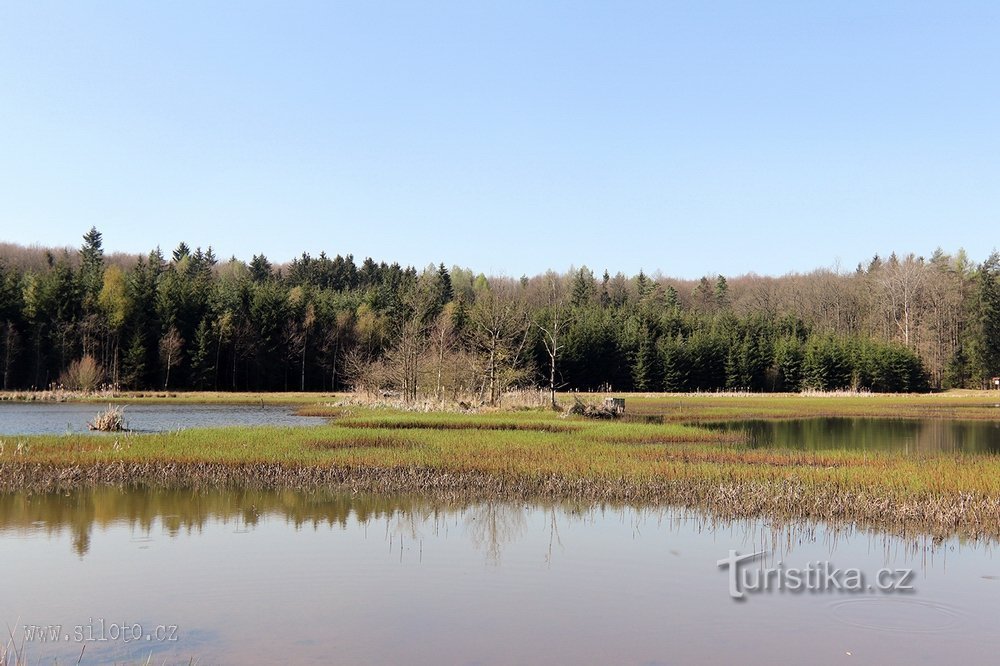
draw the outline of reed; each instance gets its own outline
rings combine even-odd
[[[124,414],[124,407],[109,405],[108,408],[97,414],[92,421],[88,423],[88,429],[97,431],[108,432],[119,432],[128,430],[128,426]]]
[[[26,491],[49,492],[104,485],[170,488],[335,488],[358,492],[421,492],[443,497],[464,497],[477,500],[542,498],[675,505],[710,511],[723,517],[773,516],[788,519],[850,521],[884,530],[1000,538],[1000,456],[956,454],[902,454],[841,451],[792,451],[751,449],[734,435],[677,423],[605,422],[538,412],[467,414],[398,412],[334,407],[329,425],[305,428],[223,428],[136,435],[117,440],[81,435],[31,437],[0,443],[0,492]]]

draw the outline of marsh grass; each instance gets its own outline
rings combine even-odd
[[[304,428],[219,428],[128,436],[124,443],[83,435],[29,437],[0,448],[0,491],[61,491],[83,486],[108,485],[178,488],[240,487],[259,488],[334,488],[371,492],[421,492],[439,496],[486,500],[555,498],[647,504],[668,503],[712,512],[723,517],[773,516],[788,519],[848,521],[884,530],[1000,537],[1000,458],[994,456],[751,449],[735,435],[683,424],[592,421],[545,412],[465,414],[397,412],[354,408],[331,408],[329,425]]]
[[[418,441],[401,437],[395,434],[384,434],[380,433],[372,437],[353,439],[319,439],[310,442],[306,442],[306,446],[321,450],[336,450],[358,448],[409,448],[418,446]]]

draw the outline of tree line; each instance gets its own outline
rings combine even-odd
[[[492,277],[441,264],[420,269],[347,256],[303,255],[284,265],[274,265],[263,255],[220,262],[213,252],[182,243],[167,256],[157,248],[145,256],[105,255],[101,232],[91,228],[79,249],[48,250],[0,244],[0,367],[3,389],[112,386],[130,389],[283,390],[326,391],[353,389],[405,398],[470,399],[494,403],[510,388],[531,386],[559,390],[672,391],[778,391],[823,390],[918,391],[954,387],[986,387],[1000,371],[1000,257],[995,253],[978,265],[964,254],[876,258],[852,271],[824,270],[778,277],[706,277],[694,282],[647,275],[595,274],[586,267],[520,278]]]

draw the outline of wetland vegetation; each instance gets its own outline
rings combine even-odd
[[[834,415],[947,420],[955,416],[985,422],[997,413],[988,393],[967,392],[934,396],[627,396],[628,416],[620,421],[594,421],[542,409],[514,411],[484,409],[468,412],[428,412],[317,401],[299,408],[299,414],[327,417],[328,424],[310,427],[244,427],[182,430],[164,433],[3,437],[0,446],[0,491],[62,491],[83,486],[106,485],[176,488],[242,487],[259,488],[334,488],[370,492],[422,492],[445,498],[492,499],[556,498],[697,507],[728,517],[770,516],[778,518],[850,521],[890,531],[1000,538],[1000,457],[966,452],[762,448],[751,446],[743,434],[693,424],[699,422]]]
[[[308,253],[281,267],[262,256],[220,263],[212,251],[181,244],[169,255],[105,256],[101,233],[92,228],[75,252],[0,246],[0,359],[6,403],[96,401],[125,408],[133,427],[162,432],[98,434],[0,427],[0,489],[47,491],[101,484],[186,488],[214,486],[289,487],[331,486],[359,491],[416,491],[473,498],[572,498],[706,508],[724,515],[840,520],[937,534],[1000,535],[1000,465],[987,426],[975,426],[977,446],[949,445],[948,432],[943,445],[846,447],[816,435],[845,424],[815,419],[911,419],[906,428],[869,424],[883,433],[915,432],[921,420],[987,423],[997,419],[1000,394],[959,388],[991,386],[1000,366],[1000,254],[974,265],[964,254],[875,258],[855,272],[683,281],[645,274],[596,276],[587,268],[509,280],[441,264],[424,269]],[[578,390],[599,401],[613,386],[629,403],[624,418],[599,423],[565,411]],[[146,403],[191,411],[179,426],[137,426]],[[197,420],[210,407],[225,412],[261,408],[257,418]],[[292,407],[300,418],[328,419],[311,427],[292,427]],[[776,445],[774,420],[787,421]]]

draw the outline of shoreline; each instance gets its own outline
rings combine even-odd
[[[783,393],[722,392],[668,393],[557,393],[557,400],[565,410],[577,399],[596,405],[608,397],[621,397],[627,401],[626,422],[650,418],[667,423],[693,423],[730,420],[807,418],[814,417],[991,420],[1000,421],[1000,390],[955,389],[941,392],[921,393],[821,392]],[[0,404],[43,404],[66,403],[101,405],[173,405],[196,404],[284,406],[295,409],[298,415],[331,416],[345,409],[364,409],[386,412],[404,411],[415,414],[502,414],[515,415],[527,412],[552,412],[536,400],[529,405],[518,404],[516,397],[495,408],[485,405],[465,409],[458,403],[423,400],[408,406],[398,401],[369,398],[348,392],[124,391],[94,392],[88,393],[57,389],[42,391],[0,391]]]
[[[966,493],[944,493],[904,499],[833,488],[817,489],[793,480],[721,484],[699,479],[639,481],[621,478],[576,478],[558,475],[527,477],[413,467],[377,468],[318,466],[279,463],[141,462],[111,461],[86,465],[0,461],[0,494],[46,494],[102,487],[137,489],[200,490],[225,489],[314,491],[323,490],[361,494],[415,494],[440,502],[576,501],[591,504],[611,503],[638,507],[672,507],[703,512],[722,520],[761,519],[787,523],[812,522],[845,525],[901,536],[959,537],[977,540],[1000,540],[1000,498]]]
[[[998,420],[1000,412],[980,394],[927,397],[903,396],[842,397],[665,395],[627,397],[630,419],[596,421],[574,416],[564,418],[549,410],[459,412],[425,412],[322,403],[326,396],[316,396],[298,412],[328,418],[327,425],[292,427],[233,427],[138,434],[0,436],[0,493],[45,493],[97,486],[191,489],[226,487],[310,489],[327,488],[357,492],[426,494],[437,498],[483,501],[541,499],[673,506],[706,511],[720,518],[759,518],[850,523],[879,531],[1000,540],[1000,454],[968,453],[769,449],[748,447],[739,437],[685,423],[741,419],[775,419],[834,415],[906,418],[925,417],[929,409],[942,418]],[[663,415],[662,423],[642,421],[647,414]],[[208,402],[203,394],[187,396],[185,402]],[[865,414],[844,407],[844,402],[860,406]]]

